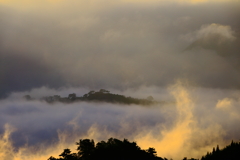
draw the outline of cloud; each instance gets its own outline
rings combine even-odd
[[[0,73],[1,73],[0,78],[0,86],[1,88],[0,95],[6,97],[9,90],[14,90],[23,91],[27,89],[25,88],[30,88],[33,86],[39,87],[43,85],[46,85],[50,87],[59,87],[64,84],[63,83],[64,81],[61,76],[56,69],[55,70],[52,66],[37,60],[37,59],[27,56],[17,54],[13,54],[8,52],[4,52],[1,56]]]
[[[103,5],[110,1],[87,1],[70,1],[73,3],[63,1],[55,2],[25,2],[30,3],[28,8],[22,9],[13,1],[7,5],[1,5],[1,19],[0,40],[1,50],[0,55],[2,60],[1,67],[1,98],[15,91],[28,91],[34,88],[48,86],[55,89],[63,87],[110,88],[121,90],[129,88],[138,88],[142,86],[166,86],[173,83],[175,79],[186,78],[194,84],[206,87],[234,88],[239,86],[239,63],[238,59],[239,25],[235,19],[239,19],[239,10],[237,2],[208,2],[196,4],[186,3],[179,3],[174,1],[168,2],[163,1],[159,2],[133,3],[120,1],[116,1]],[[203,50],[188,50],[188,53],[181,54],[182,50],[192,42],[196,46],[203,48]],[[231,55],[226,59],[220,59],[219,55]],[[184,35],[190,35],[191,41],[183,39]],[[208,44],[212,44],[212,50],[208,49]],[[191,55],[199,52],[197,58]],[[220,54],[214,56],[214,51]],[[32,6],[39,6],[38,9]]]
[[[212,23],[214,24],[204,25],[197,31],[194,34],[190,35],[187,36],[189,40],[193,41],[191,45],[186,48],[186,50],[192,49],[195,48],[201,48],[206,49],[213,50],[220,54],[221,55],[230,55],[232,51],[233,53],[234,51],[234,47],[236,39],[234,31],[232,30],[230,26],[226,26],[218,24],[216,24]]]
[[[38,101],[27,101],[16,99],[16,95],[20,95],[25,93],[14,93],[15,96],[10,96],[9,99],[1,100],[1,105],[0,109],[1,117],[0,130],[1,140],[5,142],[4,135],[8,134],[8,146],[15,147],[11,152],[20,159],[26,158],[47,159],[51,155],[57,157],[62,151],[62,149],[69,147],[73,152],[76,147],[75,142],[82,138],[92,138],[96,141],[106,140],[111,137],[122,139],[126,138],[132,141],[136,141],[143,149],[150,147],[156,148],[159,156],[176,159],[180,159],[186,156],[199,158],[218,144],[222,148],[232,140],[238,140],[239,122],[239,103],[237,98],[240,94],[238,90],[207,89],[205,88],[194,88],[182,82],[179,82],[169,88],[146,87],[136,90],[117,91],[121,94],[124,93],[131,96],[144,97],[150,94],[157,100],[163,100],[176,101],[176,103],[146,107],[134,105],[125,105],[102,103],[85,103],[85,102],[69,104],[64,104],[60,103],[50,104]],[[36,95],[37,91],[49,93],[49,91],[55,94],[54,90],[46,88],[39,88],[29,92]],[[71,87],[57,91],[59,95],[64,95],[67,91],[71,91]],[[231,100],[231,108],[218,107],[227,104],[226,102]],[[15,128],[11,133],[5,128],[6,124]],[[8,152],[1,151],[2,155]]]
[[[10,135],[14,130],[14,128],[7,124],[4,127],[5,131],[3,135],[0,136],[0,145],[1,143],[0,152],[0,156],[4,159],[12,159],[13,155],[13,146],[11,144],[10,139]]]
[[[230,26],[225,26],[217,24],[209,24],[211,25],[202,26],[200,30],[197,33],[197,37],[199,38],[203,38],[201,37],[208,39],[208,36],[215,35],[215,34],[222,38],[223,39],[217,39],[217,43],[224,43],[224,41],[232,41],[236,39],[237,38],[233,36],[234,34],[234,33],[231,28]]]
[[[226,26],[219,24],[211,23],[213,24],[205,25],[201,26],[201,28],[190,35],[189,34],[187,38],[191,41],[195,41],[199,39],[201,39],[207,41],[212,41],[212,40],[215,36],[215,43],[220,45],[221,44],[226,43],[226,41],[231,41],[231,42],[235,40],[237,38],[234,35],[234,31],[232,30],[230,26]]]
[[[217,104],[216,103],[216,108],[219,109],[230,109],[231,105],[232,107],[232,103],[231,99],[227,98],[226,98],[222,100],[219,100]]]
[[[240,116],[238,112],[238,107],[237,107],[239,104],[239,99],[229,98],[226,98],[219,100],[216,105],[216,109],[220,111],[220,113],[221,111],[224,117],[229,116],[230,119],[239,119]]]
[[[232,140],[239,140],[239,98],[240,74],[239,51],[240,37],[239,32],[240,6],[238,1],[193,1],[189,0],[177,1],[136,1],[132,0],[116,1],[103,0],[77,1],[32,1],[0,0],[0,99],[0,142],[2,147],[0,154],[14,155],[13,160],[30,159],[47,159],[50,155],[58,156],[62,149],[69,147],[73,150],[77,147],[73,144],[80,138],[93,138],[97,141],[112,137],[134,139],[143,148],[156,147],[159,156],[173,157],[194,156],[198,157],[209,151],[218,144],[222,147]],[[151,95],[156,100],[176,101],[178,103],[146,108],[139,106],[124,106],[116,104],[94,103],[80,103],[65,105],[58,103],[52,105],[38,101],[26,102],[21,98],[28,94],[36,98],[53,95],[66,96],[71,93],[76,93],[81,96],[90,90],[97,90],[104,88],[114,93],[123,94],[127,96],[145,98]],[[183,84],[173,85],[169,94],[167,86],[172,85],[178,79],[183,79],[189,82],[187,87]],[[166,148],[173,148],[172,152]],[[10,152],[5,152],[8,147]],[[186,51],[182,52],[187,47]]]
[[[185,84],[179,81],[175,85],[170,86],[170,93],[174,96],[176,100],[176,104],[177,114],[172,127],[168,128],[167,126],[163,124],[163,127],[156,129],[159,133],[154,135],[152,130],[146,133],[144,132],[140,134],[137,140],[140,144],[146,146],[152,144],[153,141],[156,149],[159,155],[163,155],[167,157],[175,159],[179,159],[186,156],[199,158],[206,152],[212,149],[212,146],[219,144],[223,145],[225,143],[223,138],[226,133],[220,124],[216,123],[208,123],[206,127],[201,127],[201,121],[198,116],[200,115],[205,118],[209,117],[201,114],[196,114],[195,109],[200,105],[195,102],[191,94],[192,91],[195,92]]]

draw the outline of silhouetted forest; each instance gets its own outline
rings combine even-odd
[[[59,159],[51,156],[48,160],[169,160],[166,158],[157,157],[157,153],[154,148],[149,148],[146,150],[141,149],[136,142],[129,142],[126,138],[122,141],[114,138],[110,138],[107,142],[103,141],[99,142],[95,145],[94,140],[86,139],[80,139],[79,142],[76,142],[77,148],[77,153],[72,153],[70,149],[64,149],[63,152],[59,155]],[[224,148],[220,150],[218,145],[212,152],[208,152],[205,156],[202,156],[201,160],[240,160],[240,142],[233,142]],[[197,160],[199,159],[192,158],[188,159],[187,157],[184,157],[183,160]]]
[[[111,138],[106,142],[104,141],[98,142],[95,146],[95,144],[94,140],[86,139],[81,139],[76,143],[77,147],[77,153],[71,153],[71,149],[64,149],[62,153],[59,156],[59,158],[51,157],[47,160],[167,160],[166,158],[162,158],[157,156],[154,148],[150,148],[146,150],[142,150],[135,142],[129,142],[126,138],[122,141],[117,139]]]
[[[209,152],[204,156],[203,156],[201,160],[240,160],[240,142],[233,142],[232,140],[231,144],[222,149],[219,149],[219,146],[215,147],[217,148],[213,148],[213,151],[209,153]]]
[[[129,97],[125,97],[124,95],[114,94],[110,93],[109,91],[104,89],[100,89],[99,91],[91,91],[84,95],[79,97],[74,93],[68,95],[68,97],[62,97],[58,95],[50,96],[41,98],[41,100],[45,101],[49,103],[60,102],[64,103],[68,103],[84,101],[91,101],[106,102],[111,103],[130,104],[147,105],[151,105],[159,103],[165,103],[164,101],[158,102],[154,100],[152,96],[150,96],[145,99],[141,99]],[[23,97],[27,100],[35,100],[30,95],[26,95]]]

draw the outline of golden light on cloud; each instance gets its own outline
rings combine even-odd
[[[49,6],[50,5],[62,4],[59,2],[63,2],[63,0],[45,0],[39,1],[23,0],[20,1],[16,0],[0,0],[0,5],[6,6],[9,7],[16,9],[23,10],[33,10],[44,7],[44,8]]]
[[[239,101],[229,98],[223,98],[225,99],[218,100],[218,101],[215,108],[225,114],[226,115],[224,116],[229,115],[231,119],[239,120],[240,118],[240,116],[237,110],[238,107],[237,107],[239,103]]]
[[[26,144],[25,146],[21,147],[17,150],[15,150],[10,137],[11,135],[15,130],[11,125],[7,124],[5,126],[5,131],[3,135],[0,135],[0,157],[4,160],[10,160],[8,159],[15,160],[47,160],[47,159],[52,156],[57,158],[60,153],[62,153],[63,149],[68,148],[72,151],[75,152],[76,148],[76,144],[75,143],[80,139],[78,138],[85,139],[94,139],[95,141],[99,141],[103,139],[99,138],[103,135],[108,135],[108,137],[113,137],[114,135],[105,130],[99,130],[97,126],[96,125],[92,125],[89,129],[86,135],[79,137],[79,135],[65,131],[58,131],[58,142],[50,144],[47,145],[43,143],[36,146],[31,146],[31,147]]]
[[[5,126],[5,131],[2,136],[1,134],[0,137],[0,155],[1,159],[6,160],[10,160],[8,159],[15,160],[46,160],[51,156],[58,156],[66,146],[71,149],[76,146],[75,145],[74,143],[70,144],[66,141],[70,140],[67,138],[67,134],[63,133],[59,133],[59,140],[57,143],[46,146],[43,144],[41,144],[35,147],[29,147],[26,143],[26,145],[16,150],[13,146],[10,136],[15,130],[11,125],[7,124]]]
[[[36,1],[26,0],[22,0],[21,2],[17,0],[0,0],[0,3],[5,4],[35,4],[38,2]],[[63,0],[61,0],[43,0],[40,2],[59,2]]]
[[[148,111],[153,109],[150,113],[155,112],[159,112],[158,116],[163,116],[167,119],[168,116],[173,118],[170,124],[166,122],[157,122],[157,124],[153,126],[142,126],[140,122],[136,122],[136,129],[133,134],[126,136],[126,132],[132,131],[132,124],[122,116],[121,122],[119,126],[119,130],[116,132],[109,130],[107,125],[100,125],[97,123],[91,123],[84,134],[79,135],[79,130],[84,130],[79,122],[81,118],[85,114],[82,109],[69,121],[66,124],[71,128],[67,130],[58,130],[58,140],[48,144],[41,142],[34,146],[28,146],[28,143],[17,150],[13,147],[10,134],[14,132],[14,128],[9,125],[5,125],[5,131],[3,135],[0,135],[0,157],[4,157],[4,160],[7,160],[10,155],[12,160],[47,160],[50,156],[57,157],[65,148],[69,148],[73,152],[75,152],[76,147],[75,143],[80,139],[93,139],[96,143],[102,140],[106,140],[112,137],[120,139],[125,138],[129,139],[131,141],[136,141],[139,146],[143,149],[151,147],[155,148],[158,156],[162,157],[171,158],[177,160],[187,156],[198,158],[207,153],[207,151],[211,151],[216,145],[225,146],[225,142],[223,139],[225,132],[220,124],[212,122],[214,119],[207,120],[209,124],[203,127],[198,124],[199,120],[195,114],[195,110],[198,106],[192,97],[190,88],[181,82],[177,82],[176,84],[171,86],[169,89],[170,94],[174,97],[175,103],[169,106],[156,106],[156,108],[148,108]],[[217,106],[221,108],[231,104],[229,99],[223,99],[217,103]],[[140,111],[137,113],[146,112],[145,108],[135,108],[132,110],[128,110],[129,117],[132,117],[131,111]],[[177,113],[172,113],[173,111]]]
[[[174,159],[184,156],[184,145],[191,135],[192,131],[192,126],[194,122],[192,111],[194,105],[187,90],[186,90],[181,82],[177,82],[176,84],[171,87],[170,86],[170,91],[173,96],[175,97],[176,101],[176,106],[178,114],[178,117],[173,128],[169,130],[170,129],[166,129],[162,131],[159,131],[159,135],[158,136],[162,138],[158,139],[158,140],[150,133],[145,136],[141,137],[141,135],[137,141],[142,146],[150,146],[153,144],[157,151],[158,155],[162,155],[173,158]]]
[[[6,5],[13,6],[21,8],[23,7],[27,8],[28,7],[32,7],[37,5],[41,5],[54,4],[64,2],[67,2],[65,1],[63,0],[44,0],[38,1],[24,0],[20,1],[16,0],[0,0],[0,4]],[[168,2],[184,2],[195,3],[212,2],[217,2],[232,1],[230,0],[169,0],[171,1],[163,0],[120,0],[116,2],[118,3],[125,2],[142,3],[152,3],[157,2],[161,3]],[[86,3],[98,3],[100,2],[96,0],[92,0],[88,2]],[[102,3],[109,3],[111,4],[112,2],[108,0],[102,0]],[[81,0],[78,2],[82,3],[85,2]],[[72,3],[71,1],[67,1],[68,2],[66,3]]]
[[[0,32],[1,37],[0,52],[5,63],[0,64],[0,73],[4,74],[0,84],[0,98],[1,102],[0,113],[1,120],[0,139],[0,156],[14,156],[13,160],[47,159],[51,156],[57,157],[64,148],[73,147],[72,152],[76,151],[75,142],[80,138],[88,138],[93,139],[97,142],[111,137],[121,139],[126,138],[137,143],[143,150],[154,146],[159,156],[169,158],[178,159],[187,156],[198,157],[205,154],[218,144],[231,139],[240,139],[236,132],[240,130],[238,124],[240,120],[239,95],[231,95],[233,88],[240,88],[240,76],[238,72],[240,67],[239,58],[239,25],[236,21],[239,17],[239,0],[90,0],[0,0],[1,23]],[[27,94],[37,98],[53,95],[65,95],[78,92],[80,96],[84,94],[81,87],[85,90],[103,88],[126,93],[122,95],[145,98],[151,95],[156,101],[165,102],[149,108],[136,105],[123,106],[119,104],[88,103],[84,104],[71,104],[67,107],[61,103],[52,105],[35,101],[30,104],[20,100],[10,101],[16,97],[22,97]],[[169,88],[169,93],[166,88],[173,80],[184,77],[196,85],[197,91],[191,89],[191,87],[179,82]],[[3,126],[8,123],[17,128],[15,132],[10,125]],[[83,112],[76,115],[80,109]],[[28,126],[35,126],[34,130]],[[35,89],[40,86],[44,89]],[[10,160],[7,157],[2,160]]]
[[[15,5],[23,6],[27,6],[32,4],[36,4],[37,2],[36,1],[26,0],[22,0],[21,2],[16,0],[0,0],[0,3],[3,4],[8,5],[12,5],[17,6]]]
[[[232,105],[232,100],[228,98],[224,98],[224,99],[218,101],[216,105],[216,108],[219,109],[230,109],[230,108]]]
[[[212,2],[227,2],[232,0],[177,0],[175,1],[182,2],[186,2],[195,3],[199,3]]]
[[[121,0],[124,2],[131,2],[140,3],[138,2],[143,3],[147,3],[160,2],[158,3],[170,2],[183,3],[181,2],[188,3],[196,4],[198,3],[213,2],[228,2],[232,0]]]
[[[166,156],[167,158],[178,159],[188,156],[199,158],[212,148],[214,146],[225,143],[222,138],[225,133],[221,126],[216,123],[210,124],[205,128],[201,128],[198,126],[197,119],[195,119],[194,112],[195,104],[191,96],[187,86],[183,82],[178,82],[170,88],[170,92],[174,97],[176,101],[177,116],[175,123],[171,129],[167,128],[167,126],[159,126],[157,129],[156,127],[154,132],[158,131],[159,135],[153,134],[153,131],[149,131],[148,133],[139,134],[136,140],[141,147],[145,148],[151,146],[155,148],[159,156]]]
[[[5,131],[3,135],[0,135],[0,157],[4,158],[2,159],[8,159],[6,158],[12,159],[9,157],[12,157],[13,151],[12,145],[9,139],[9,138],[11,134],[14,130],[15,129],[10,126],[11,125],[6,124],[5,127]]]

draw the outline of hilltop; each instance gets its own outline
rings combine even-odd
[[[163,101],[161,102],[155,101],[152,96],[150,96],[145,99],[141,99],[137,98],[127,97],[123,95],[116,94],[110,93],[110,91],[103,89],[98,90],[100,91],[90,91],[82,96],[79,97],[74,93],[69,94],[68,97],[61,97],[60,95],[56,95],[45,97],[43,97],[39,100],[45,101],[49,103],[60,102],[64,103],[83,102],[93,102],[91,101],[100,102],[117,103],[124,104],[128,104],[147,105],[151,105],[160,103],[164,103]],[[28,100],[35,100],[29,95],[25,95],[24,98]]]

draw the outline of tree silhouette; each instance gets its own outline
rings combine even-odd
[[[233,142],[232,140],[231,144],[220,150],[218,144],[216,148],[217,149],[213,148],[213,151],[209,153],[209,152],[204,156],[200,159],[203,160],[240,160],[240,143],[238,142]]]
[[[78,154],[81,158],[82,160],[86,160],[91,159],[91,157],[94,152],[95,148],[95,144],[93,140],[87,139],[80,139],[79,142],[75,143],[78,145],[77,150],[78,150]]]
[[[68,95],[68,99],[73,100],[77,99],[76,98],[76,94],[74,93]]]
[[[141,99],[129,97],[126,97],[123,95],[114,94],[110,93],[110,91],[104,89],[100,89],[100,90],[95,92],[94,90],[90,91],[82,96],[78,97],[77,96],[75,93],[69,94],[68,97],[62,97],[59,95],[49,96],[41,98],[41,100],[43,100],[49,103],[60,102],[66,103],[70,103],[84,101],[92,101],[105,102],[114,103],[129,104],[146,105],[150,105],[162,103],[162,104],[165,103],[164,101],[160,102],[154,101],[153,97],[151,96],[145,99]],[[29,95],[25,95],[23,98],[27,100],[35,100]]]
[[[76,153],[71,154],[71,153],[70,149],[64,149],[64,150],[59,156],[64,158],[61,159],[66,160],[77,160],[77,156]]]
[[[157,153],[155,150],[155,148],[151,148],[151,147],[145,151],[149,152],[148,153],[154,157],[156,157],[156,153]]]
[[[146,150],[142,150],[137,144],[136,142],[129,142],[126,138],[122,141],[114,138],[110,138],[107,142],[103,141],[99,142],[95,145],[94,141],[89,139],[81,139],[76,143],[77,145],[77,149],[78,153],[71,153],[70,149],[64,149],[64,151],[58,156],[61,158],[55,158],[51,156],[48,160],[168,160],[165,158],[157,157],[156,152],[154,148],[150,148]]]
[[[94,140],[86,139],[80,139],[79,142],[76,142],[77,148],[78,153],[71,153],[70,149],[64,149],[62,153],[59,155],[59,159],[51,156],[48,160],[167,160],[167,158],[162,158],[157,156],[155,149],[150,147],[146,150],[142,150],[137,144],[136,142],[129,142],[126,138],[122,141],[114,138],[110,138],[107,142],[103,141],[98,142],[95,146]],[[220,150],[218,144],[216,148],[214,147],[212,152],[207,152],[207,154],[200,159],[203,160],[240,160],[240,142],[233,142],[224,148]],[[184,157],[183,160],[197,160],[199,159],[192,158],[188,159],[187,157]]]

